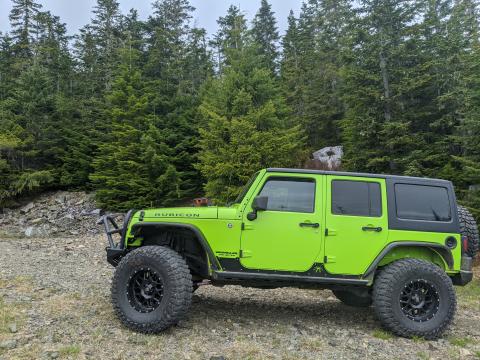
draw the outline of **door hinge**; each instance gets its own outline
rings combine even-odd
[[[252,257],[252,252],[248,250],[240,250],[240,258],[245,258]]]
[[[324,263],[336,263],[336,256],[325,256],[324,259]]]
[[[241,226],[241,230],[245,230],[245,223],[242,222]]]
[[[325,236],[328,236],[329,230],[328,232],[328,228],[325,228]]]

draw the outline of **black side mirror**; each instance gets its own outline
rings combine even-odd
[[[251,221],[255,220],[257,217],[257,212],[260,211],[264,211],[268,209],[268,197],[264,196],[258,196],[253,200],[252,207],[253,211],[247,214],[247,218],[250,222]]]

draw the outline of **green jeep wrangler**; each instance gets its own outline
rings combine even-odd
[[[193,292],[201,285],[208,283],[215,286],[234,285],[262,288],[291,287],[322,289],[331,289],[337,298],[347,305],[365,307],[372,305],[382,326],[398,335],[408,337],[417,336],[429,339],[438,337],[452,321],[456,306],[454,285],[464,285],[472,280],[472,261],[478,249],[478,231],[475,221],[466,209],[457,205],[452,183],[444,180],[395,176],[292,169],[264,169],[254,175],[234,203],[225,207],[208,206],[204,207],[132,210],[125,215],[123,228],[118,227],[114,215],[104,215],[99,222],[104,224],[108,239],[107,259],[116,269],[112,284],[112,303],[119,318],[128,328],[145,333],[158,333],[179,322],[189,309]],[[122,237],[118,243],[113,238],[114,233]]]

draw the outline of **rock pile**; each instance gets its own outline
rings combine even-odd
[[[101,212],[96,206],[92,195],[84,192],[71,192],[59,191],[61,192],[46,193],[36,198],[17,209],[10,209],[4,208],[0,215],[0,235],[18,237],[16,236],[37,237],[63,236],[92,235],[99,234],[102,230],[100,226],[96,224]]]

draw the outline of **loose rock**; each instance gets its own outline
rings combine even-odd
[[[16,323],[12,323],[8,325],[10,326],[8,327],[10,332],[13,333],[17,333],[18,329],[17,330],[17,325]]]
[[[17,344],[17,341],[13,339],[14,340],[6,340],[2,342],[0,342],[0,349],[10,350],[16,348]]]

